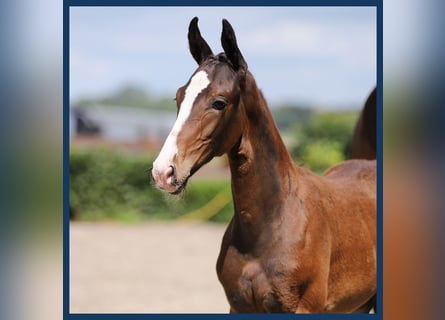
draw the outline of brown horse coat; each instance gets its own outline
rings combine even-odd
[[[244,132],[239,143],[229,153],[235,213],[224,237],[217,265],[218,276],[224,287],[233,312],[355,312],[370,301],[376,292],[376,161],[351,160],[329,169],[323,177],[295,165],[284,145],[265,102],[257,88],[254,80],[249,72],[247,79],[246,91],[243,96],[243,104],[251,118],[244,125]]]
[[[159,187],[173,194],[181,192],[192,174],[215,156],[227,154],[231,171],[232,191],[235,212],[224,236],[217,264],[217,273],[226,293],[232,312],[283,312],[306,313],[335,312],[369,312],[376,294],[376,161],[351,160],[330,168],[323,177],[295,165],[281,138],[267,105],[237,45],[233,29],[227,21],[223,20],[222,44],[225,52],[215,56],[201,35],[195,17],[189,27],[190,51],[199,65],[189,82],[177,91],[178,118],[153,168],[153,178]]]

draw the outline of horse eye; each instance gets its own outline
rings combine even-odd
[[[222,100],[215,100],[212,104],[212,108],[217,110],[221,110],[224,109],[224,108],[227,104],[228,103]]]

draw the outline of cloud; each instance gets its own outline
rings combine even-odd
[[[312,22],[287,20],[283,21],[278,20],[273,24],[255,29],[245,36],[243,43],[243,49],[257,54],[273,56],[310,56],[314,57],[329,56],[351,58],[355,57],[354,52],[361,51],[363,55],[369,52],[375,52],[376,48],[376,36],[374,23],[366,26],[354,26],[347,23],[342,24],[325,22],[323,23],[311,21]]]
[[[247,38],[244,44],[244,48],[253,51],[261,52],[262,54],[273,55],[290,55],[313,52],[320,40],[321,31],[319,26],[315,25],[306,24],[290,21],[279,21],[272,26],[262,27],[254,30],[245,38]],[[276,51],[278,47],[281,51]]]

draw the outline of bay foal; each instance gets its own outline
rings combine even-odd
[[[228,154],[234,207],[234,215],[225,233],[217,263],[217,274],[224,288],[232,312],[290,312],[294,313],[353,312],[368,312],[372,305],[376,290],[376,161],[351,160],[330,168],[322,177],[295,165],[281,138],[264,98],[238,47],[234,32],[228,21],[224,20],[221,41],[225,52],[214,55],[198,29],[198,19],[194,18],[190,23],[188,36],[190,51],[199,66],[186,84],[177,90],[176,99],[178,110],[177,119],[159,154],[153,165],[152,175],[158,187],[172,194],[178,194],[184,189],[189,178],[202,166],[216,156]]]

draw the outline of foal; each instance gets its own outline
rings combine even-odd
[[[218,277],[224,288],[232,312],[282,312],[305,313],[338,312],[369,312],[376,290],[376,161],[351,160],[330,168],[323,177],[295,165],[281,138],[267,105],[238,47],[234,32],[228,21],[224,20],[221,39],[224,52],[215,56],[198,29],[198,19],[194,18],[190,23],[188,36],[191,53],[199,66],[186,85],[177,90],[178,117],[153,167],[152,175],[158,187],[173,194],[178,194],[183,190],[190,176],[215,156],[228,155],[234,208],[234,215],[224,235],[217,264]]]

